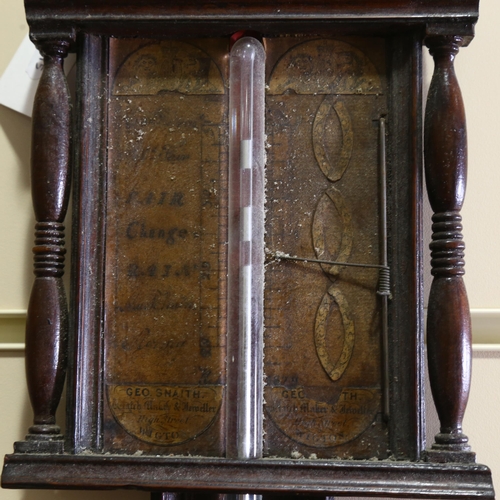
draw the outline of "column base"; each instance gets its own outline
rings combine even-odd
[[[453,445],[444,445],[434,444],[431,449],[425,451],[424,458],[425,462],[434,463],[476,463],[476,456],[475,452],[470,451],[470,447],[467,446],[468,449],[453,449]]]
[[[26,441],[18,441],[14,443],[14,453],[47,454],[64,454],[64,436],[61,434],[44,435],[34,434],[27,434],[25,440]]]

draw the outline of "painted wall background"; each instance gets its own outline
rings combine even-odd
[[[500,488],[500,388],[497,383],[500,378],[500,269],[496,259],[500,245],[500,225],[497,220],[500,209],[500,97],[497,86],[500,78],[496,39],[497,22],[500,17],[500,3],[495,0],[481,0],[481,16],[476,31],[476,38],[468,48],[462,49],[457,58],[456,68],[467,111],[469,142],[469,172],[467,198],[463,212],[467,267],[466,281],[472,310],[475,343],[472,390],[464,426],[480,462],[492,467],[495,482]],[[0,226],[2,233],[0,240],[0,343],[21,341],[23,325],[22,313],[26,308],[32,279],[31,254],[34,221],[31,209],[29,176],[30,134],[31,120],[0,105]],[[31,422],[31,412],[24,380],[24,363],[22,351],[0,351],[0,403],[2,422],[0,429],[0,456],[12,452],[12,442],[23,438]],[[22,0],[3,0],[0,12],[0,75],[6,67],[27,31]],[[89,497],[87,492],[51,491],[16,491],[0,490],[0,500],[80,500]],[[148,500],[148,493],[129,491],[125,492],[92,492],[92,500]],[[438,431],[433,408],[429,403],[428,433],[431,437]],[[432,63],[426,58],[427,69],[431,70]]]

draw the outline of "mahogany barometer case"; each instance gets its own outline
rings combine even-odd
[[[462,277],[464,269],[460,211],[464,195],[467,164],[464,110],[452,63],[459,49],[471,41],[478,8],[476,1],[296,2],[182,2],[151,0],[136,2],[25,0],[31,36],[46,59],[33,113],[32,180],[35,215],[34,282],[28,313],[26,345],[27,380],[35,420],[26,437],[5,460],[3,487],[52,488],[138,488],[168,497],[183,494],[289,494],[453,497],[494,496],[489,468],[477,464],[461,425],[469,389],[471,349],[469,309]],[[427,331],[429,378],[442,429],[431,444],[425,445],[422,233],[422,202],[423,168],[433,214],[432,275]],[[421,57],[426,44],[436,65],[423,118]],[[74,96],[68,91],[62,65],[67,52],[77,52],[77,86]],[[72,228],[69,291],[64,286],[65,225]],[[65,385],[66,420],[55,413]],[[72,223],[65,216],[72,191]]]

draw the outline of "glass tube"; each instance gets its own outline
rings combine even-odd
[[[244,37],[235,42],[230,54],[230,104],[229,169],[229,219],[228,334],[228,371],[229,387],[228,406],[230,419],[236,414],[236,429],[228,438],[234,442],[228,444],[228,449],[234,448],[238,458],[257,458],[262,456],[263,370],[262,362],[263,342],[264,239],[264,103],[265,53],[262,45],[256,38]]]

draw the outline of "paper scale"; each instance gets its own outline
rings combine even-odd
[[[105,339],[106,391],[104,449],[121,452],[136,446],[145,452],[182,454],[202,452],[208,455],[222,455],[224,446],[223,431],[225,372],[225,308],[219,306],[225,298],[224,276],[226,272],[225,235],[227,149],[226,145],[227,113],[226,64],[223,58],[227,45],[223,40],[204,42],[201,47],[194,42],[113,40],[111,44],[112,78],[109,112],[110,123],[109,142],[108,215],[106,285],[107,314]]]

